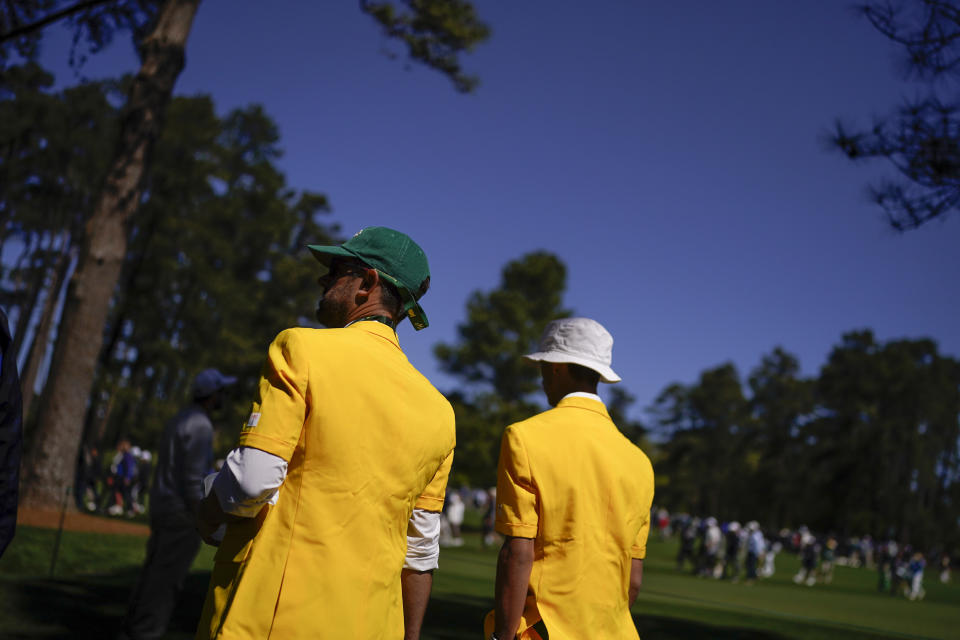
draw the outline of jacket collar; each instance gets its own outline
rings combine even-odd
[[[557,409],[567,407],[585,409],[599,414],[610,420],[609,414],[603,402],[590,398],[575,396],[565,396],[556,406]]]
[[[399,349],[400,347],[396,331],[392,328],[380,322],[374,321],[357,321],[347,326],[346,329],[358,329],[376,335],[389,341]]]

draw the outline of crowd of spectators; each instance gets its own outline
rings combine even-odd
[[[485,547],[491,547],[501,542],[501,538],[494,530],[496,498],[496,489],[492,487],[488,489],[472,489],[464,487],[456,490],[448,490],[441,518],[440,545],[446,547],[453,547],[462,546],[463,542],[461,529],[464,521],[466,510],[469,506],[472,510],[481,512],[481,544]]]
[[[659,509],[655,518],[660,539],[664,539],[676,533],[680,543],[676,561],[678,571],[688,570],[700,577],[729,580],[735,582],[742,580],[751,585],[759,579],[772,576],[775,570],[775,558],[781,547],[779,542],[772,541],[765,537],[757,521],[750,521],[742,526],[738,521],[720,522],[715,517],[699,518],[682,514],[674,518],[666,517],[665,510]]]
[[[77,508],[87,512],[132,518],[144,512],[153,469],[153,454],[148,450],[132,444],[129,438],[121,436],[115,450],[107,462],[96,446],[83,446],[78,466],[74,493]]]
[[[951,580],[951,559],[945,552],[937,550],[927,553],[896,541],[891,535],[877,542],[870,535],[842,538],[830,533],[817,535],[804,525],[795,529],[763,530],[755,520],[742,525],[737,521],[720,522],[714,517],[698,517],[683,513],[672,515],[662,508],[655,510],[652,518],[661,540],[675,536],[680,540],[675,564],[678,571],[688,571],[700,577],[752,583],[761,578],[774,576],[776,554],[786,552],[799,556],[801,569],[791,578],[795,584],[811,587],[820,584],[829,584],[833,581],[835,565],[876,569],[878,576],[877,591],[916,600],[924,598],[923,580],[925,568],[933,562],[938,569],[938,579],[945,583]]]

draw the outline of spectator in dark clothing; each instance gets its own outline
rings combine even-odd
[[[77,467],[75,486],[75,498],[78,511],[96,511],[100,500],[99,486],[101,467],[101,462],[98,447],[84,444],[81,449]]]
[[[134,639],[160,638],[164,635],[185,578],[201,544],[196,522],[198,504],[203,496],[202,481],[205,475],[213,470],[213,426],[209,415],[221,407],[224,388],[236,382],[236,378],[225,376],[215,369],[206,369],[193,382],[193,403],[172,419],[165,427],[158,452],[156,474],[150,496],[150,537],[147,544],[147,556],[138,582],[132,594],[127,614],[119,637]]]
[[[696,563],[694,553],[694,548],[697,536],[699,526],[699,521],[693,518],[688,518],[682,526],[680,537],[680,545],[677,557],[677,571],[683,571],[685,562],[688,559],[694,566],[694,571],[696,568]]]
[[[878,581],[877,586],[878,591],[884,592],[890,587],[892,570],[893,559],[897,552],[897,546],[895,542],[890,539],[879,544],[876,552],[877,558]]]
[[[723,578],[737,580],[740,572],[739,558],[741,543],[740,526],[739,522],[733,521],[728,524],[727,531],[725,535],[725,553],[723,571]]]
[[[105,471],[104,488],[99,512],[111,515],[119,515],[123,510],[123,499],[121,485],[120,465],[123,460],[124,452],[130,445],[129,441],[124,435],[117,440],[116,448],[110,463],[109,468]]]
[[[133,515],[133,504],[132,491],[137,475],[137,460],[132,448],[130,440],[126,437],[121,437],[118,446],[117,452],[112,469],[114,497],[113,502],[107,511],[111,515],[119,515],[126,513],[131,516]]]
[[[766,551],[766,541],[757,521],[749,521],[746,527],[747,536],[746,573],[747,584],[753,584],[758,575],[758,567],[760,559]],[[774,553],[772,549],[769,553]]]
[[[809,586],[813,586],[816,582],[816,574],[817,564],[820,546],[815,536],[808,531],[805,527],[801,527],[801,568],[793,579],[795,583]]]
[[[16,524],[19,486],[19,471],[22,452],[22,402],[15,353],[11,348],[12,342],[5,313],[0,309],[0,557],[14,536]]]
[[[893,556],[891,561],[890,596],[896,596],[901,594],[903,581],[907,578],[907,574],[910,556],[912,551],[908,545],[901,545]]]

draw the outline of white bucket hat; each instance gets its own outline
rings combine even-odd
[[[529,360],[556,363],[571,363],[581,365],[599,373],[604,383],[616,383],[622,379],[611,369],[613,339],[609,332],[599,323],[589,318],[568,318],[553,321],[547,325],[540,340],[538,352],[523,356]]]

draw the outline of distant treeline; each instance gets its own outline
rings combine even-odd
[[[704,371],[693,385],[671,384],[659,395],[652,410],[662,443],[656,448],[657,502],[673,509],[725,519],[757,520],[769,528],[808,526],[813,530],[841,535],[891,536],[926,549],[960,546],[957,524],[960,508],[960,362],[939,353],[932,339],[877,341],[870,330],[846,333],[814,379],[800,376],[797,358],[779,348],[764,357],[743,382],[732,363]]]

